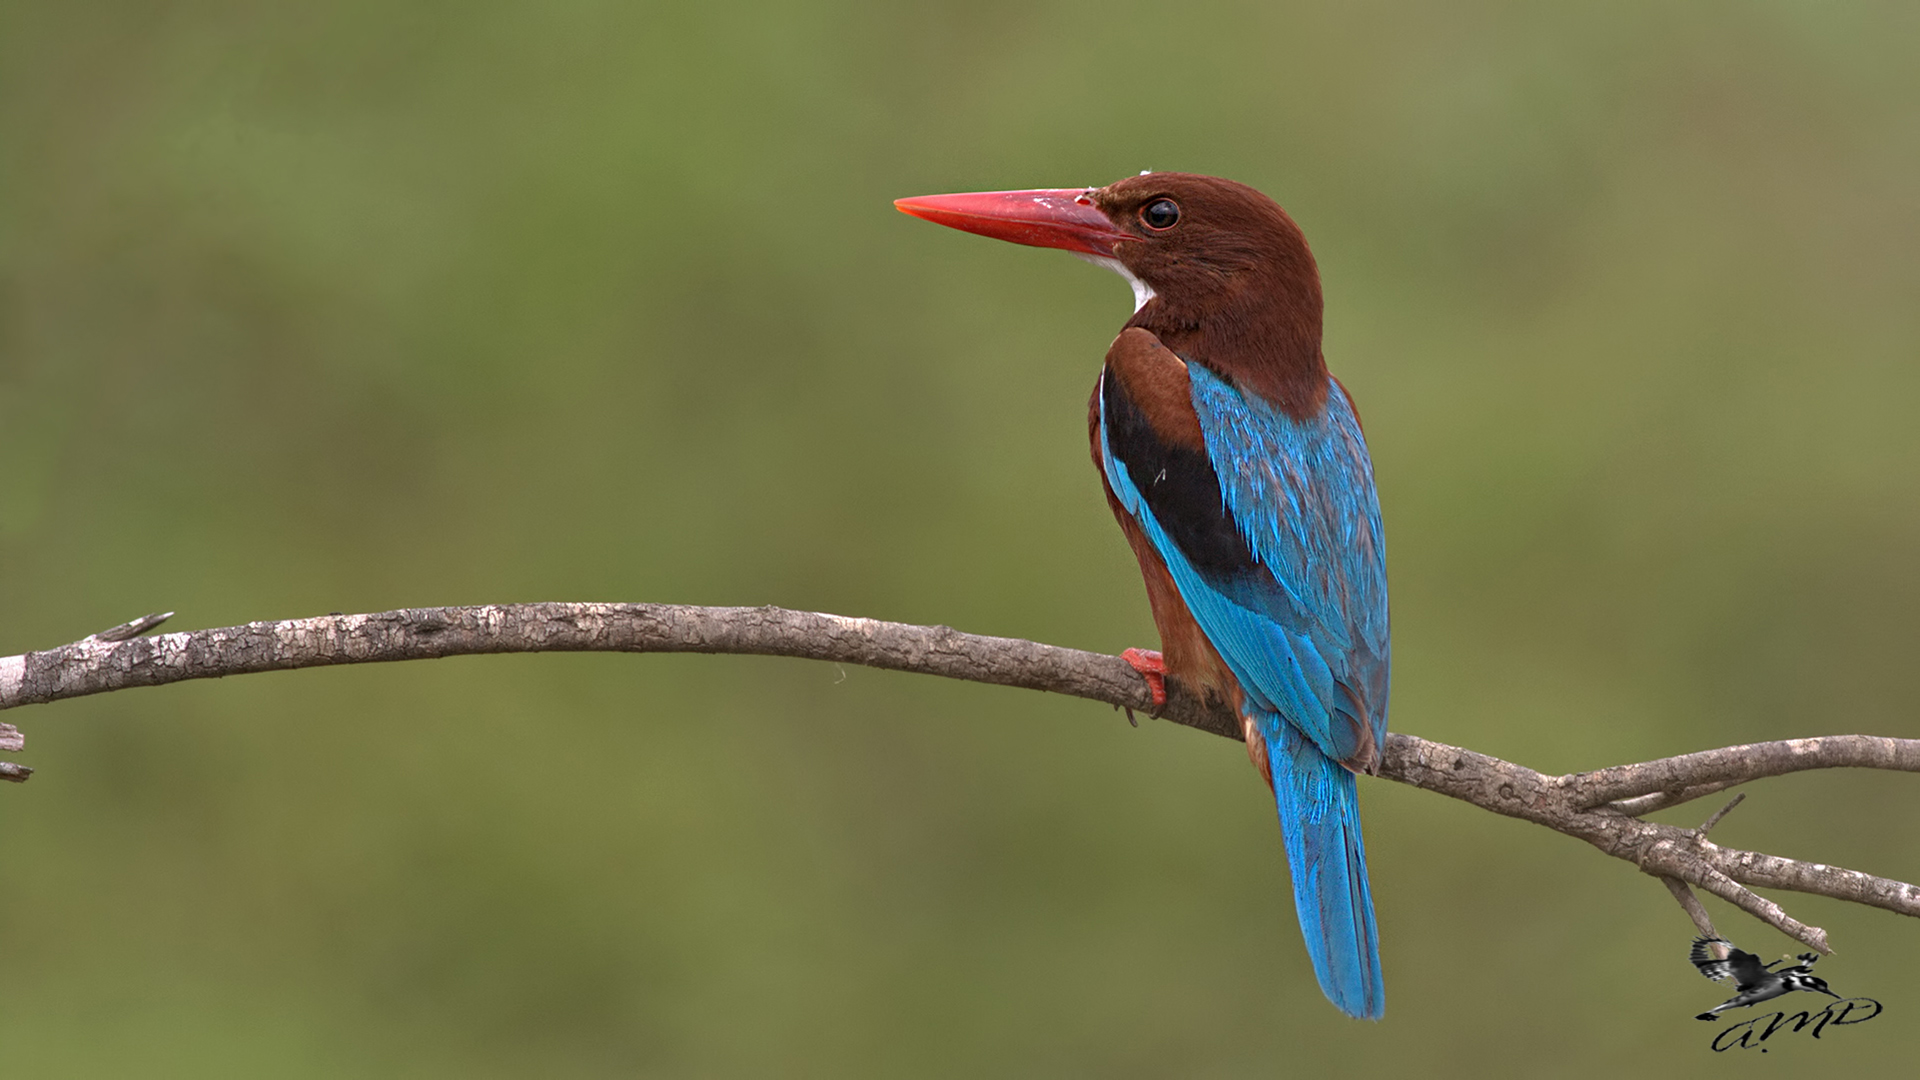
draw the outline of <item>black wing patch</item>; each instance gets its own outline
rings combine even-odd
[[[1257,562],[1245,538],[1227,510],[1215,471],[1205,451],[1169,443],[1163,439],[1111,371],[1101,380],[1108,449],[1125,469],[1168,536],[1202,576],[1223,581],[1271,575]]]
[[[1724,939],[1702,937],[1695,939],[1690,952],[1690,959],[1703,975],[1718,982],[1731,978],[1741,989],[1757,984],[1769,973],[1757,956],[1739,949]]]
[[[1732,977],[1732,968],[1728,956],[1735,951],[1730,943],[1718,938],[1699,937],[1693,942],[1690,952],[1690,959],[1703,975],[1715,981],[1723,981]]]

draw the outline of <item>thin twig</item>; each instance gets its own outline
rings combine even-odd
[[[1724,806],[1709,817],[1696,831],[1697,836],[1704,839],[1707,835],[1722,819],[1742,802],[1746,797],[1746,793],[1740,793]]]
[[[24,749],[25,743],[23,734],[10,724],[0,723],[0,752],[14,753]],[[19,783],[26,781],[32,774],[32,769],[12,763],[0,762],[0,780]]]
[[[1720,792],[1744,782],[1744,780],[1727,780],[1692,786],[1676,791],[1660,791],[1610,802],[1606,805],[1614,811],[1632,816],[1638,816],[1679,805]]]
[[[686,652],[804,657],[1055,692],[1110,704],[1241,741],[1240,723],[1222,702],[1198,698],[1176,679],[1167,681],[1168,700],[1156,710],[1143,678],[1121,658],[1018,639],[978,636],[952,630],[773,608],[718,608],[669,605],[551,603],[427,609],[331,616],[141,637],[160,617],[150,616],[64,647],[0,659],[0,710],[140,686],[264,671],[481,654],[563,651]],[[1920,771],[1920,741],[1850,734],[1738,746],[1565,776],[1552,776],[1468,750],[1394,732],[1384,741],[1380,776],[1573,835],[1664,880],[1706,889],[1824,953],[1825,931],[1799,923],[1747,885],[1824,895],[1920,917],[1920,888],[1842,868],[1715,846],[1704,835],[1721,814],[1696,831],[1642,820],[1638,815],[1750,780],[1810,769],[1857,767]],[[22,779],[29,769],[6,765],[0,776]],[[130,627],[126,641],[106,638]]]
[[[1710,916],[1686,883],[1674,878],[1664,876],[1659,879],[1665,885],[1688,916],[1702,937],[1716,938],[1720,936],[1712,923]]]
[[[1654,792],[1677,792],[1708,783],[1733,783],[1813,769],[1846,767],[1920,771],[1920,740],[1896,739],[1857,735],[1839,735],[1727,747],[1633,765],[1613,767],[1563,778],[1580,810]]]
[[[1717,869],[1708,867],[1696,883],[1750,914],[1824,954],[1832,954],[1824,929],[1804,924],[1788,915],[1778,904],[1757,895]]]
[[[150,614],[99,632],[91,636],[91,640],[106,642],[118,642],[142,635],[170,619],[175,612]]]

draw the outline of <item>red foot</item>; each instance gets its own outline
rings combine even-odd
[[[1166,703],[1165,677],[1167,673],[1162,654],[1156,651],[1128,647],[1120,657],[1130,664],[1145,680],[1150,691],[1154,708],[1158,709]]]

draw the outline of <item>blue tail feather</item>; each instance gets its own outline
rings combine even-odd
[[[1369,889],[1353,774],[1323,754],[1313,742],[1277,714],[1261,714],[1259,726],[1267,742],[1269,762],[1302,934],[1322,991],[1339,1009],[1355,1017],[1378,1019],[1384,1012],[1384,995],[1375,918]]]

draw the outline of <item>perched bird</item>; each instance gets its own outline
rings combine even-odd
[[[1146,173],[1100,188],[937,195],[897,200],[899,210],[940,224],[1022,244],[1065,249],[1121,275],[1132,286],[1136,309],[1108,350],[1089,408],[1090,447],[1111,507],[1140,565],[1163,652],[1126,651],[1163,704],[1165,676],[1232,707],[1241,720],[1248,753],[1276,798],[1303,937],[1322,990],[1349,1015],[1378,1019],[1384,1008],[1383,984],[1355,790],[1355,772],[1376,773],[1387,721],[1389,632],[1382,526],[1368,452],[1354,405],[1321,356],[1322,297],[1317,268],[1300,229],[1274,201],[1241,183],[1189,173]]]
[[[1726,1010],[1751,1005],[1797,991],[1815,992],[1838,998],[1828,987],[1825,981],[1811,974],[1812,965],[1819,959],[1818,954],[1809,952],[1798,955],[1799,964],[1778,972],[1771,970],[1780,960],[1762,965],[1757,956],[1740,950],[1724,939],[1701,937],[1693,941],[1689,959],[1705,976],[1716,981],[1733,979],[1737,991],[1736,996],[1706,1012],[1697,1015],[1696,1019],[1710,1021]]]

